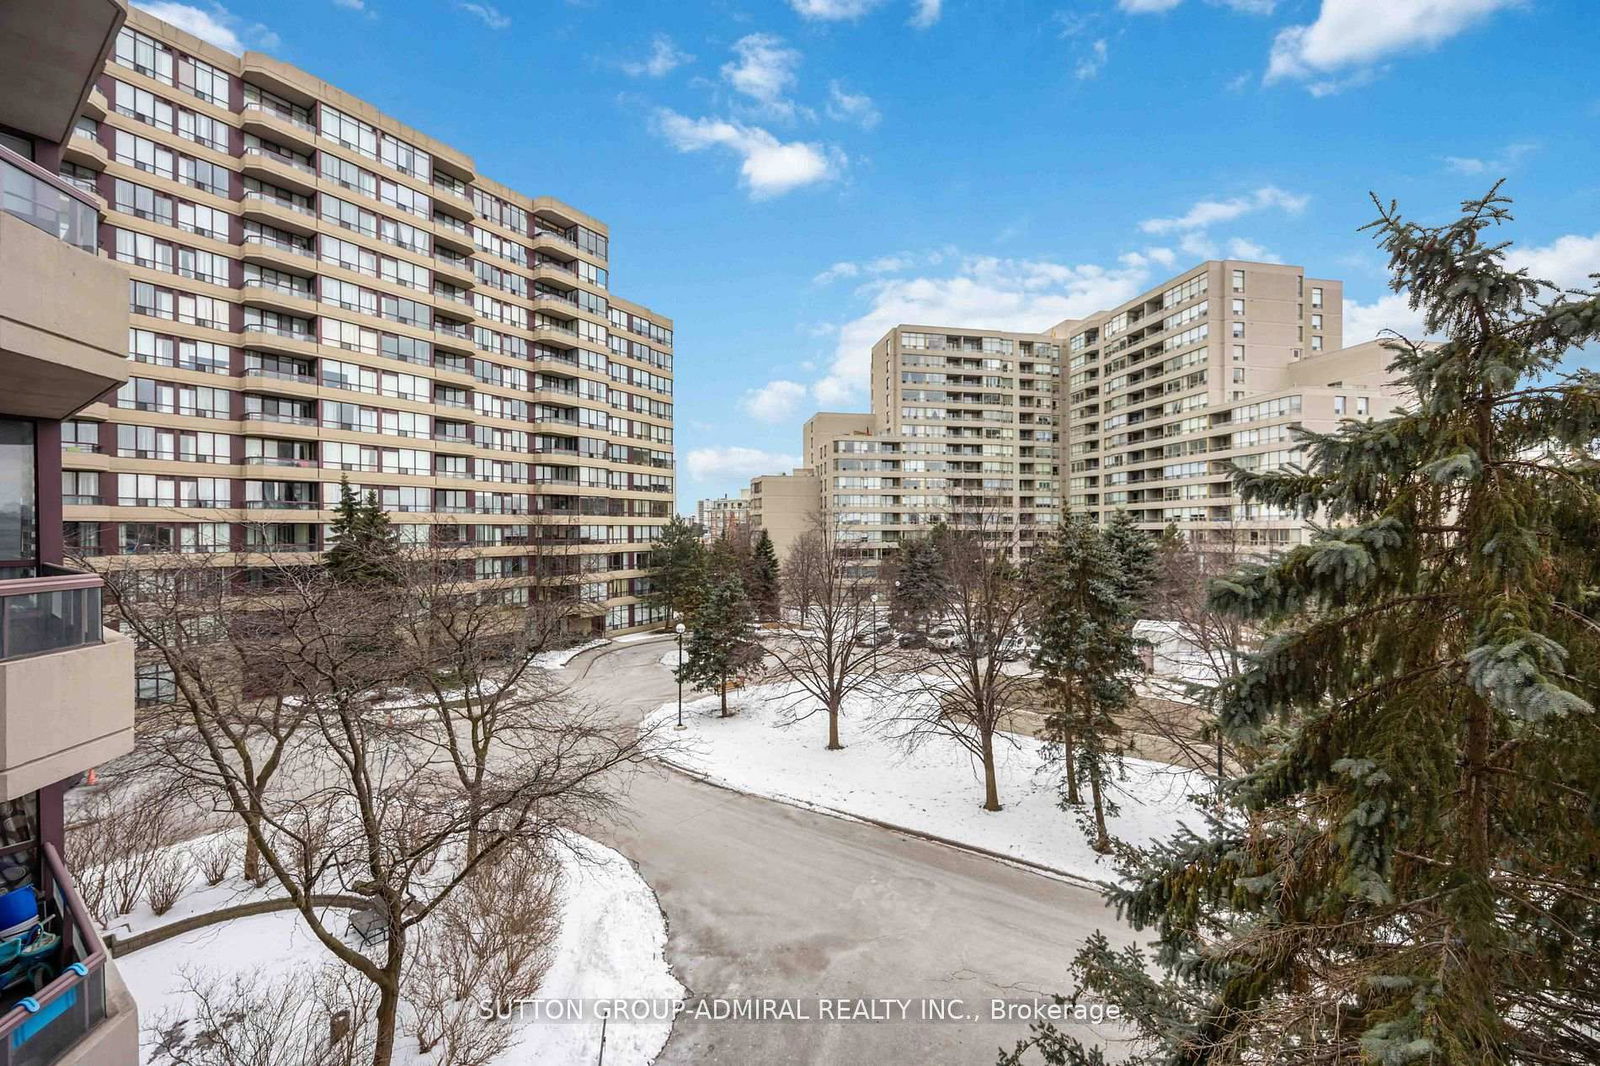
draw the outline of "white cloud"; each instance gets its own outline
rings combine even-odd
[[[218,4],[209,4],[204,7],[165,0],[149,0],[136,6],[190,34],[233,54],[241,54],[249,48],[273,49],[279,45],[279,37],[261,23],[248,23]]]
[[[1514,246],[1508,250],[1507,258],[1510,266],[1526,268],[1534,278],[1548,280],[1564,288],[1591,288],[1595,285],[1589,278],[1590,274],[1600,273],[1600,232],[1590,236],[1566,235],[1545,246]]]
[[[921,253],[899,253],[881,256],[861,262],[845,261],[837,262],[813,277],[813,284],[827,284],[840,279],[882,275],[901,272],[919,266],[936,266],[956,253],[954,249],[949,247]]]
[[[914,0],[914,12],[908,24],[916,28],[927,28],[935,24],[942,15],[942,0]]]
[[[1047,261],[970,257],[961,260],[951,275],[941,277],[879,278],[865,284],[860,291],[871,297],[871,306],[862,316],[840,325],[833,359],[824,376],[812,386],[816,399],[827,408],[861,401],[870,377],[870,349],[888,329],[899,323],[979,325],[994,329],[1043,330],[1066,318],[1080,317],[1121,302],[1137,294],[1151,278],[1146,266],[1123,264],[1112,270],[1092,265],[1066,265]]]
[[[785,472],[800,465],[799,456],[744,447],[732,446],[691,449],[685,458],[686,466],[690,477],[696,480],[727,479],[746,479],[763,474]]]
[[[1590,235],[1565,235],[1544,246],[1513,245],[1507,252],[1507,265],[1512,268],[1524,268],[1536,279],[1550,281],[1563,288],[1591,288],[1593,284],[1588,275],[1600,273],[1600,232]],[[1414,340],[1426,337],[1421,312],[1409,308],[1406,294],[1389,292],[1368,303],[1347,300],[1344,309],[1344,335],[1346,346],[1377,337],[1387,328]]]
[[[782,39],[771,34],[757,33],[747,35],[733,44],[736,60],[723,65],[720,72],[733,89],[763,105],[769,111],[791,116],[796,108],[785,96],[798,82],[797,69],[802,57],[798,51],[784,46]]]
[[[335,6],[359,12],[367,12],[368,10],[365,0],[331,0]]]
[[[1074,70],[1074,76],[1080,80],[1096,78],[1108,61],[1108,42],[1102,38],[1094,41],[1091,46],[1088,54],[1079,60]]]
[[[1266,78],[1268,82],[1290,79],[1306,80],[1312,92],[1322,96],[1372,79],[1371,65],[1381,60],[1434,47],[1472,27],[1497,11],[1520,4],[1519,0],[1322,0],[1319,16],[1312,24],[1287,27],[1279,32],[1272,46]],[[1329,77],[1354,68],[1352,78]]]
[[[806,142],[782,142],[765,129],[733,121],[710,118],[693,119],[662,108],[656,115],[657,130],[680,152],[692,152],[714,147],[724,147],[740,157],[741,181],[754,200],[779,196],[800,187],[836,179],[846,165],[845,156],[835,148]]]
[[[781,379],[771,381],[756,389],[748,391],[741,400],[740,407],[751,417],[764,423],[779,423],[791,417],[805,401],[809,393],[808,387],[800,383]]]
[[[1425,338],[1421,312],[1412,310],[1407,304],[1408,297],[1404,294],[1390,292],[1367,304],[1346,299],[1343,310],[1343,329],[1344,345],[1351,346],[1379,337],[1388,329],[1414,340]]]
[[[621,70],[630,76],[659,78],[664,76],[681,66],[693,60],[693,56],[677,48],[671,37],[665,34],[657,34],[653,39],[649,56],[642,60],[621,63]]]
[[[1535,150],[1535,146],[1527,143],[1518,143],[1506,146],[1500,153],[1491,157],[1470,157],[1448,156],[1444,159],[1446,166],[1454,172],[1469,175],[1491,174],[1497,176],[1503,176],[1517,165],[1526,155]]]
[[[1118,7],[1125,12],[1137,14],[1160,13],[1174,9],[1181,4],[1184,0],[1118,0]]]
[[[1228,257],[1232,259],[1273,263],[1282,262],[1281,258],[1259,243],[1243,238],[1232,238],[1227,243]]]
[[[502,30],[508,28],[511,24],[511,18],[492,5],[484,3],[468,2],[464,0],[458,0],[457,7],[462,10],[481,19],[487,27],[493,30]]]
[[[1308,196],[1292,194],[1274,186],[1264,186],[1247,195],[1221,201],[1208,200],[1196,202],[1185,215],[1171,218],[1153,218],[1142,221],[1139,226],[1144,232],[1158,234],[1202,229],[1218,222],[1231,221],[1247,214],[1275,207],[1294,215],[1303,210],[1309,200]]]
[[[790,0],[790,5],[801,17],[822,21],[837,21],[858,19],[881,4],[884,0]]]
[[[838,80],[833,80],[829,87],[829,101],[826,108],[827,116],[835,120],[855,123],[865,129],[873,129],[879,122],[882,116],[871,97],[865,94],[853,94],[846,91]]]

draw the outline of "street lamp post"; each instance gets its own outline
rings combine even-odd
[[[676,672],[678,692],[677,701],[677,723],[674,729],[681,730],[686,728],[683,719],[682,682],[681,671],[683,664],[683,637],[686,626],[680,621],[675,627],[678,669]]]
[[[877,607],[879,595],[875,592],[871,594],[872,612],[873,668],[874,676],[879,672],[879,646],[878,613]]]

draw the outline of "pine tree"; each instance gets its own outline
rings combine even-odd
[[[345,478],[341,478],[340,497],[329,533],[330,546],[324,554],[324,560],[331,574],[342,583],[361,585],[395,584],[400,581],[398,539],[387,514],[379,505],[376,493],[368,491],[364,500],[358,497]]]
[[[929,616],[946,598],[949,582],[946,565],[948,530],[942,523],[935,525],[927,536],[907,539],[901,542],[893,570],[890,598],[891,616],[897,625],[908,632],[919,633],[926,628]]]
[[[651,553],[650,590],[645,600],[649,605],[666,610],[671,616],[682,619],[691,617],[705,594],[707,564],[706,553],[696,526],[675,515],[661,530],[659,538],[653,543]]]
[[[774,545],[768,532],[763,528],[757,535],[754,545],[751,598],[756,608],[759,620],[774,621],[778,618],[780,599],[780,571]]]
[[[1063,766],[1063,805],[1073,807],[1080,805],[1079,781],[1088,781],[1091,797],[1090,821],[1092,845],[1101,853],[1109,852],[1107,782],[1117,769],[1116,738],[1120,731],[1116,716],[1133,698],[1129,678],[1139,665],[1132,630],[1136,615],[1137,582],[1127,571],[1128,560],[1117,549],[1122,546],[1138,568],[1152,552],[1148,538],[1135,528],[1114,543],[1110,534],[1083,518],[1070,518],[1029,569],[1031,596],[1037,606],[1031,629],[1037,646],[1033,659],[1051,703],[1046,725],[1048,759]]]
[[[1106,545],[1116,559],[1117,572],[1116,585],[1118,594],[1135,618],[1142,616],[1149,603],[1160,573],[1161,554],[1158,540],[1138,527],[1127,511],[1118,509],[1105,525],[1102,534]]]
[[[1498,186],[1445,227],[1420,227],[1389,205],[1373,225],[1390,256],[1393,288],[1408,295],[1438,345],[1395,340],[1393,370],[1411,392],[1408,411],[1306,437],[1306,469],[1235,474],[1244,499],[1322,517],[1310,542],[1213,585],[1214,604],[1272,629],[1270,638],[1218,695],[1221,728],[1257,756],[1227,793],[1229,808],[1203,836],[1187,833],[1151,851],[1111,901],[1139,929],[1155,929],[1165,981],[1150,977],[1143,953],[1092,940],[1074,964],[1085,988],[1127,1009],[1141,1045],[1135,1064],[1363,1063],[1479,1066],[1600,1063],[1600,736],[1594,712],[1600,689],[1600,477],[1593,455],[1600,436],[1600,374],[1557,371],[1563,354],[1600,337],[1600,291],[1563,291],[1506,266],[1506,246],[1484,232],[1510,218]],[[1093,1054],[1059,1033],[1036,1032],[1034,1044],[1047,1062],[1089,1064]]]
[[[720,693],[721,717],[728,717],[727,689],[729,681],[759,662],[763,651],[755,639],[754,614],[740,581],[733,575],[723,575],[713,581],[703,602],[692,617],[693,628],[685,648],[683,665],[675,670],[676,679],[691,684],[696,691]]]

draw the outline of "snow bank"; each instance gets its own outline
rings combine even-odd
[[[561,926],[540,998],[683,998],[686,992],[665,963],[666,928],[653,892],[623,855],[586,838],[572,837],[570,854],[562,853]],[[286,911],[235,920],[183,934],[119,958],[118,967],[147,1025],[165,1012],[188,1010],[184,972],[224,979],[236,972],[259,972],[266,981],[302,979],[333,960],[294,911]],[[528,1022],[518,1023],[514,1043],[491,1066],[523,1066],[535,1063],[563,1066],[596,1062],[600,1051],[599,1024]],[[145,909],[117,922],[116,928],[138,931],[251,898],[282,896],[275,881],[262,889],[238,888],[245,883],[234,877],[214,888],[200,887],[159,920]],[[612,1025],[606,1032],[605,1062],[618,1066],[648,1066],[670,1037],[670,1021]],[[434,1060],[415,1055],[415,1045],[402,1039],[396,1055],[397,1066],[421,1066]],[[343,931],[346,919],[336,912],[327,918],[331,930]]]
[[[606,639],[595,639],[582,644],[569,648],[541,653],[532,660],[534,665],[547,670],[563,669],[576,656],[590,650],[604,646],[612,642]]]
[[[819,704],[793,686],[769,685],[747,689],[733,698],[740,712],[727,720],[718,718],[715,696],[685,704],[683,744],[664,756],[667,761],[734,789],[791,803],[875,819],[1095,879],[1115,879],[1110,860],[1094,852],[1074,815],[1058,807],[1058,777],[1043,770],[1040,740],[1008,734],[996,753],[1001,812],[982,811],[982,768],[954,741],[936,736],[911,752],[892,737],[895,696],[876,704],[864,695],[847,701],[840,727],[844,751],[825,751],[827,723]],[[1108,822],[1113,836],[1140,845],[1171,835],[1181,819],[1197,825],[1201,822],[1187,795],[1210,795],[1212,785],[1205,775],[1146,760],[1126,759],[1124,778],[1115,783],[1113,799],[1121,811]],[[652,713],[640,727],[663,724],[676,715],[675,703]],[[814,707],[817,712],[797,722],[796,717]]]

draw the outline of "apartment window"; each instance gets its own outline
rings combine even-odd
[[[1244,345],[1232,345],[1232,361],[1238,363],[1243,363],[1246,359]]]
[[[1314,309],[1323,307],[1323,296],[1324,290],[1320,287],[1313,287],[1311,290],[1311,305]]]
[[[1243,292],[1245,289],[1245,272],[1241,269],[1236,269],[1232,271],[1232,292]]]
[[[173,83],[173,55],[166,47],[147,35],[125,27],[119,33],[116,43],[114,56],[116,62],[169,85]]]
[[[94,505],[100,503],[99,473],[94,471],[62,471],[61,480],[62,502],[68,505]]]
[[[1311,327],[1313,331],[1321,331],[1323,328],[1323,315],[1319,313],[1315,313],[1311,315]]]
[[[1347,399],[1344,395],[1338,395],[1333,398],[1333,405],[1334,415],[1341,416],[1346,413]]]
[[[121,82],[115,82],[113,109],[118,114],[131,117],[162,130],[170,132],[174,127],[174,109],[171,104],[150,92]]]
[[[1291,354],[1292,360],[1298,360],[1302,358],[1302,349],[1298,348],[1293,348]]]
[[[1233,299],[1231,302],[1231,312],[1234,317],[1243,317],[1245,313],[1245,301],[1242,299]]]
[[[200,99],[221,107],[230,107],[230,76],[220,70],[192,57],[183,57],[179,65],[178,83],[181,88]]]
[[[1356,414],[1361,417],[1368,416],[1369,412],[1369,398],[1364,396],[1356,397]]]
[[[1323,336],[1313,336],[1311,339],[1311,350],[1315,352],[1323,350]]]
[[[69,552],[74,551],[92,555],[99,554],[100,540],[100,525],[96,522],[67,521],[63,523],[63,538],[64,546]]]
[[[1241,367],[1233,368],[1232,382],[1236,384],[1243,384],[1245,381],[1245,369]]]
[[[1245,323],[1241,321],[1236,321],[1231,323],[1231,336],[1235,338],[1243,338],[1245,335]]]
[[[99,451],[100,423],[88,421],[65,421],[61,424],[61,443],[64,452],[94,453]]]

